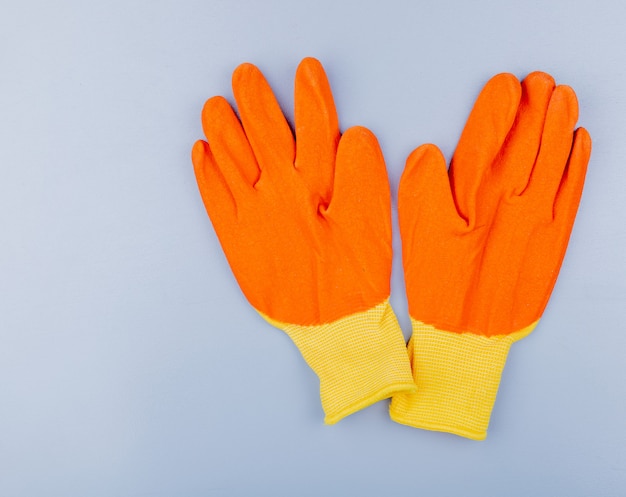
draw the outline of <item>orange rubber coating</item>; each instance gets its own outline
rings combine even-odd
[[[224,98],[215,96],[207,101],[202,112],[202,122],[207,141],[199,141],[193,146],[192,157],[197,180],[204,204],[232,269],[244,294],[257,310],[277,321],[301,325],[329,323],[343,317],[370,309],[389,297],[392,250],[391,234],[390,192],[384,160],[375,136],[364,127],[354,127],[340,134],[336,109],[324,69],[317,59],[307,58],[298,66],[295,79],[295,138],[267,81],[257,67],[248,63],[240,65],[233,74],[233,90],[241,121]]]
[[[429,144],[419,147],[409,157],[399,186],[399,216],[409,311],[413,318],[442,330],[473,333],[488,336],[509,334],[529,326],[540,318],[554,286],[566,249],[581,195],[592,141],[584,128],[574,129],[579,115],[575,92],[568,86],[556,86],[552,76],[535,71],[521,83],[512,74],[499,74],[489,81],[480,94],[469,117],[448,170],[443,155],[437,147]]]

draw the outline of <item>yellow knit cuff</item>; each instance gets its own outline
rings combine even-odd
[[[529,334],[537,322],[513,334],[488,337],[467,333],[462,334],[440,330],[412,318],[413,334],[409,344],[409,353],[418,390],[415,394],[398,394],[393,397],[390,408],[390,416],[396,422],[423,429],[447,432],[476,440],[482,440],[486,438],[490,416],[496,397],[501,376],[511,344]]]
[[[319,377],[321,402],[325,415],[325,423],[333,424],[345,417],[378,401],[390,397],[399,392],[416,392],[403,335],[389,302],[386,300],[368,311],[356,313],[328,324],[305,326],[281,323],[261,314],[271,324],[285,331],[298,347],[306,361]]]

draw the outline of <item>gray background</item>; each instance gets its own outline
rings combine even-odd
[[[355,495],[492,496],[626,496],[626,340],[624,331],[626,292],[626,95],[626,5],[622,2],[385,1],[189,1],[3,2],[0,23],[0,496],[335,496]],[[242,61],[255,62],[266,75],[288,116],[293,117],[293,74],[300,59],[311,54],[324,62],[335,96],[342,128],[361,123],[378,135],[387,161],[394,199],[406,156],[420,143],[435,142],[449,159],[477,93],[491,75],[508,70],[520,77],[541,69],[577,90],[581,122],[592,134],[594,147],[581,206],[561,274],[538,330],[512,348],[486,442],[474,442],[451,435],[412,429],[390,422],[384,401],[329,427],[323,425],[316,378],[285,334],[267,325],[245,301],[232,275],[199,198],[190,160],[191,145],[201,136],[200,111],[205,100],[217,93],[231,98],[230,72]],[[396,230],[392,301],[406,336],[410,333]]]

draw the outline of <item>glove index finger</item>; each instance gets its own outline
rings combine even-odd
[[[554,79],[547,73],[537,71],[528,75],[522,83],[522,95],[516,119],[512,127],[501,155],[496,166],[509,195],[518,195],[526,188],[541,142],[542,132],[551,95],[555,87]]]
[[[574,141],[574,130],[578,117],[578,103],[574,90],[567,85],[560,85],[555,88],[551,98],[542,135],[541,144],[530,178],[529,184],[523,195],[533,197],[539,207],[547,215],[552,215],[552,206],[563,177],[570,155]]]
[[[501,150],[514,121],[521,98],[521,86],[514,74],[502,73],[491,78],[480,93],[471,112],[461,136],[450,166],[450,175],[452,179],[453,193],[460,213],[470,224],[475,219],[476,194],[486,171],[494,162]]]

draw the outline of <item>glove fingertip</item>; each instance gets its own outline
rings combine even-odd
[[[380,150],[380,146],[377,138],[371,130],[363,126],[356,125],[347,129],[342,135],[341,140],[344,146],[350,143],[357,142],[362,145],[366,146],[373,151],[376,150]]]
[[[192,154],[191,152],[192,161],[195,170],[201,169],[204,165],[208,150],[209,146],[207,142],[203,140],[197,140],[194,144],[192,148]]]
[[[575,91],[569,85],[558,85],[554,91],[551,100],[551,105],[553,105],[561,111],[566,113],[566,121],[574,127],[578,119],[578,100]]]
[[[556,84],[554,78],[549,74],[545,72],[541,71],[533,71],[524,78],[523,85],[535,87],[536,86],[542,86],[554,88]]]
[[[232,77],[232,83],[233,91],[240,87],[248,81],[253,78],[264,78],[261,72],[258,67],[253,64],[249,62],[244,62],[238,66],[233,72]]]
[[[519,96],[521,92],[520,82],[514,74],[506,72],[502,72],[493,76],[486,84],[482,92],[489,92],[493,91],[502,96],[502,90],[514,96]]]
[[[399,189],[400,196],[414,196],[419,193],[422,189],[427,188],[432,181],[441,182],[439,178],[445,175],[447,180],[447,170],[444,156],[440,149],[434,144],[424,144],[415,149],[407,158],[405,169],[401,177]]]
[[[377,138],[373,132],[364,126],[353,126],[343,134],[339,142],[336,163],[336,184],[342,177],[344,181],[349,177],[358,178],[362,188],[370,194],[384,195],[385,202],[390,202],[390,188],[384,156]]]
[[[202,126],[206,137],[210,140],[210,135],[212,134],[212,130],[222,126],[225,120],[229,120],[229,116],[234,113],[233,109],[225,98],[221,96],[215,96],[208,99],[204,104],[201,115]]]
[[[522,85],[515,75],[508,73],[499,73],[491,78],[480,93],[474,106],[464,133],[469,132],[469,138],[474,139],[488,132],[495,140],[491,153],[496,153],[513,123],[522,94]]]
[[[445,159],[440,149],[434,144],[430,143],[426,143],[413,150],[407,159],[407,165],[412,167],[415,165],[426,162],[430,163],[443,162],[445,166]]]
[[[299,64],[296,71],[296,75],[307,75],[307,76],[320,74],[326,74],[321,63],[319,60],[313,57],[305,57]]]

